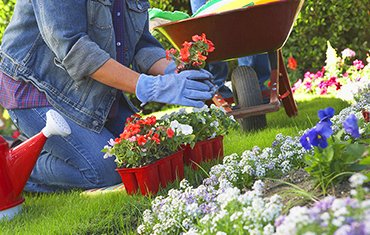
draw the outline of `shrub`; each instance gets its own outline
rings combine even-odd
[[[366,53],[370,46],[370,36],[369,32],[370,24],[370,19],[368,11],[370,0],[306,0],[289,38],[283,50],[286,59],[289,55],[293,55],[297,60],[299,65],[299,69],[302,73],[307,70],[320,69],[325,60],[326,42],[329,40],[333,47],[341,51],[346,48],[350,48],[358,53],[359,59],[365,59]]]
[[[2,36],[6,27],[8,24],[10,20],[13,13],[14,7],[16,1],[14,0],[1,0],[0,3],[0,41],[1,43]]]

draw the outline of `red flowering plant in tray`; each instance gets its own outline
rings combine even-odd
[[[175,61],[177,68],[177,72],[180,72],[184,70],[197,69],[203,69],[206,63],[205,61],[209,53],[214,51],[215,48],[213,43],[209,40],[203,32],[200,36],[195,34],[192,38],[192,42],[185,41],[182,46],[183,46],[179,51],[173,48],[166,51],[166,57],[168,60],[172,59]]]
[[[186,135],[173,129],[168,125],[158,123],[156,117],[154,116],[143,118],[138,113],[128,118],[127,119],[125,128],[118,138],[114,139],[111,139],[101,152],[105,152],[104,158],[115,156],[118,169],[122,167],[127,168],[141,167],[147,165],[176,152],[182,144],[191,142],[191,140],[195,137],[191,134]]]

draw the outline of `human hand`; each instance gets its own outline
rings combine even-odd
[[[210,73],[204,70],[187,70],[180,73],[167,74],[163,75],[153,76],[141,74],[137,83],[136,92],[137,97],[141,102],[146,103],[151,101],[188,106],[198,107],[200,108],[204,106],[204,101],[212,98],[217,89],[209,80],[213,78]]]

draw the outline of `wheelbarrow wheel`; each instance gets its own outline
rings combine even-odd
[[[262,95],[259,84],[257,75],[253,69],[248,66],[238,66],[233,72],[231,77],[233,86],[237,92],[234,92],[235,99],[237,102],[240,108],[255,106],[261,105],[263,102]],[[253,116],[239,119],[239,123],[244,131],[251,131],[261,129],[267,126],[266,115],[261,115]]]

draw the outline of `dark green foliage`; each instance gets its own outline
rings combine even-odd
[[[369,14],[370,0],[305,0],[303,7],[291,34],[283,50],[286,58],[291,55],[297,59],[299,69],[302,75],[306,70],[319,70],[325,63],[326,42],[330,41],[331,45],[340,53],[343,49],[348,48],[352,49],[357,53],[356,58],[365,59],[366,53],[370,47],[370,18]]]

